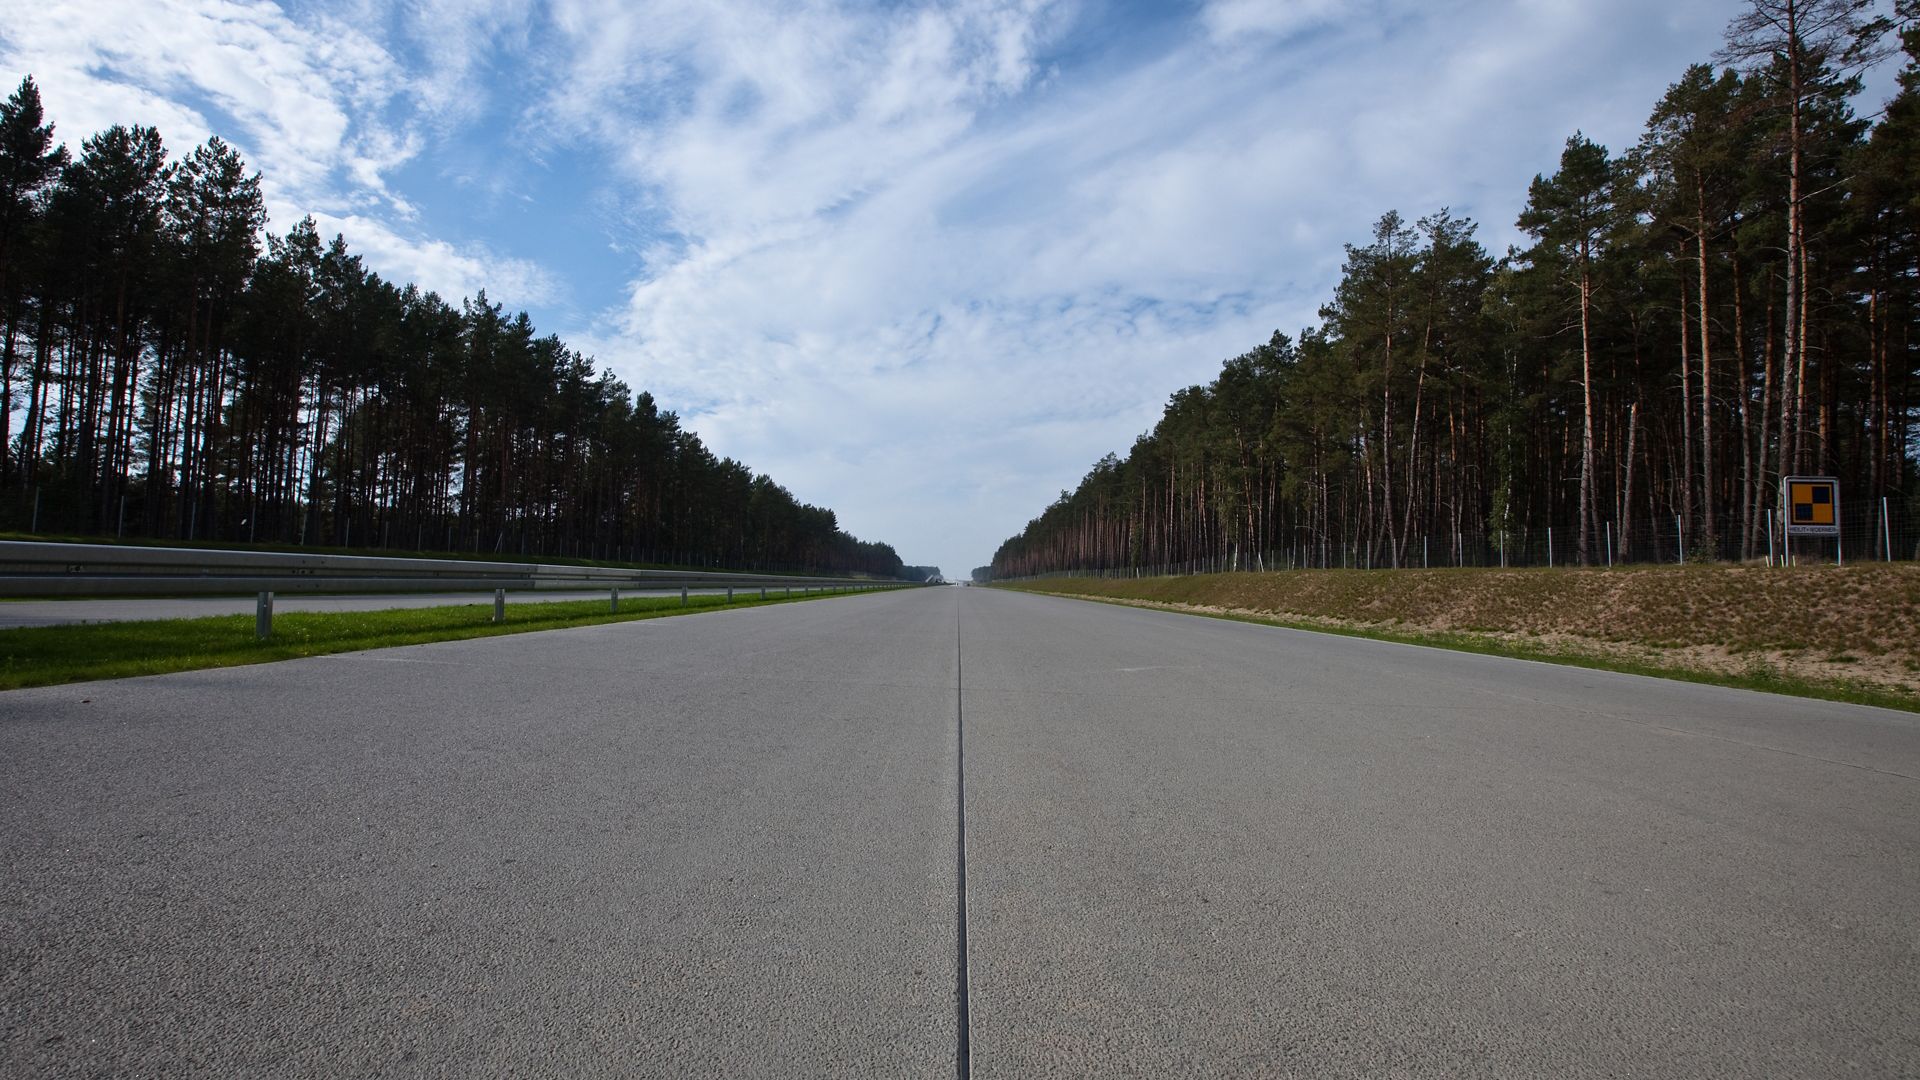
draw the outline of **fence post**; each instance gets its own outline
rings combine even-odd
[[[271,637],[273,614],[273,593],[264,591],[257,594],[256,613],[256,640],[267,640]]]
[[[30,532],[34,533],[38,533],[38,523],[40,508],[40,504],[41,490],[37,484],[34,489],[32,514],[31,519]]]
[[[1429,538],[1423,535],[1423,570],[1430,568],[1428,554]]]
[[[495,589],[494,604],[492,621],[497,624],[504,622],[505,608],[505,589]]]
[[[1550,526],[1547,529],[1547,552],[1549,568],[1553,568],[1554,564],[1553,545],[1552,530]]]
[[[1771,568],[1776,565],[1776,555],[1773,524],[1773,512],[1770,508],[1766,510],[1768,548],[1767,565]]]
[[[120,496],[119,503],[117,531],[117,538],[124,538],[124,525],[126,502],[126,497],[124,494]]]
[[[1685,561],[1684,546],[1684,535],[1682,529],[1682,518],[1677,514],[1675,518],[1677,551],[1677,563],[1683,565]]]
[[[1614,563],[1612,529],[1610,520],[1606,524],[1606,540],[1607,562],[1608,567],[1612,568]]]
[[[1883,534],[1883,545],[1884,561],[1891,562],[1890,516],[1887,497],[1883,495],[1882,500]]]

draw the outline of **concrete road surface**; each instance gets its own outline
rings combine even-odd
[[[53,600],[17,600],[0,602],[0,629],[47,625],[194,618],[255,613],[255,595],[190,597]],[[331,595],[277,593],[274,600],[276,612],[320,612],[367,611],[481,604],[492,604],[492,591],[459,593]],[[508,591],[508,604],[536,603],[608,598],[607,590],[579,591]],[[623,596],[662,596],[678,590],[622,590]],[[705,595],[725,590],[694,589],[693,595]]]
[[[1920,728],[1905,714],[976,589],[913,591],[0,695],[0,1076],[469,1076],[1915,1076],[1920,1060]]]

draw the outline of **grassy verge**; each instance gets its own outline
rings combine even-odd
[[[1282,574],[1230,574],[1133,580],[1049,579],[1007,586],[1025,591],[1178,611],[1202,616],[1920,712],[1920,567],[1896,566],[1782,572],[1742,567],[1675,568],[1662,571],[1298,571]]]
[[[837,590],[792,596],[742,597],[729,603],[725,596],[691,596],[683,608],[679,597],[621,597],[619,613],[610,612],[607,600],[509,603],[504,623],[492,623],[492,604],[334,613],[287,612],[275,615],[272,639],[257,641],[253,615],[7,629],[0,631],[0,690],[258,663],[334,653],[664,617],[720,609],[758,606],[856,594]]]

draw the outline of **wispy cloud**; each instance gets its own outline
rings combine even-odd
[[[537,8],[530,0],[416,0],[399,10],[403,36],[422,60],[410,83],[415,103],[438,128],[456,128],[477,119],[486,112],[487,87],[500,76],[493,68],[495,59],[522,55],[529,46]]]
[[[97,0],[82,4],[14,4],[0,23],[0,71],[11,81],[34,74],[62,137],[72,142],[118,122],[157,125],[177,153],[215,133],[235,144],[264,176],[269,209],[280,228],[307,214],[344,231],[379,270],[457,296],[492,281],[496,293],[530,303],[551,299],[560,289],[554,278],[521,260],[496,257],[485,244],[458,246],[409,226],[416,207],[391,187],[389,176],[420,154],[428,106],[459,98],[458,85],[471,68],[469,38],[417,72],[362,26],[370,20],[341,17],[324,7],[294,14],[264,0]],[[496,25],[442,5],[431,12],[454,24]]]
[[[1209,377],[1223,358],[1314,319],[1347,242],[1389,207],[1421,212],[1447,204],[1485,220],[1488,242],[1502,247],[1526,182],[1575,126],[1627,142],[1665,81],[1710,50],[1725,13],[1701,12],[1664,48],[1649,52],[1629,38],[1646,20],[1674,18],[1649,1],[1608,8],[1534,0],[1504,4],[1324,5],[1210,5],[1192,32],[1128,65],[1049,76],[1048,48],[1073,24],[1059,10],[997,8],[987,20],[1016,47],[992,51],[961,36],[919,37],[905,18],[807,38],[838,43],[791,65],[755,109],[728,109],[729,86],[756,85],[722,31],[700,25],[641,64],[663,102],[629,81],[587,82],[559,102],[606,135],[607,118],[658,109],[621,159],[637,181],[658,190],[667,221],[692,241],[662,251],[595,339],[600,355],[699,415],[699,426],[723,449],[769,467],[840,508],[851,525],[957,564],[984,556],[1103,452],[1127,447],[1172,389]],[[916,92],[882,110],[868,106],[884,85],[889,64],[908,65]]]
[[[698,5],[629,3],[624,0],[564,0],[554,6],[559,71],[540,111],[546,120],[602,142],[632,181],[656,189],[673,226],[696,237],[746,227],[774,229],[793,219],[840,209],[890,182],[902,167],[949,144],[970,126],[978,109],[1023,89],[1034,76],[1033,49],[1052,9],[1040,0],[1016,3],[962,3],[894,8],[881,15],[850,7],[727,0]]]
[[[1231,41],[1248,37],[1285,37],[1344,18],[1349,21],[1369,18],[1372,13],[1361,5],[1344,0],[1210,0],[1201,9],[1201,20],[1210,36],[1217,41]]]
[[[350,247],[386,278],[399,284],[414,283],[439,293],[452,304],[486,290],[491,300],[536,306],[555,302],[564,293],[564,286],[551,271],[531,261],[502,255],[484,246],[470,245],[459,247],[441,240],[397,233],[380,219],[349,215],[316,214],[316,223],[323,236],[338,233],[350,238]]]

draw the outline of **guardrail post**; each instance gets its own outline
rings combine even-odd
[[[497,624],[504,622],[505,612],[505,589],[496,589],[494,597],[494,607],[492,621]]]
[[[273,592],[263,591],[257,594],[256,615],[256,639],[264,641],[270,638],[272,629],[273,611]]]

